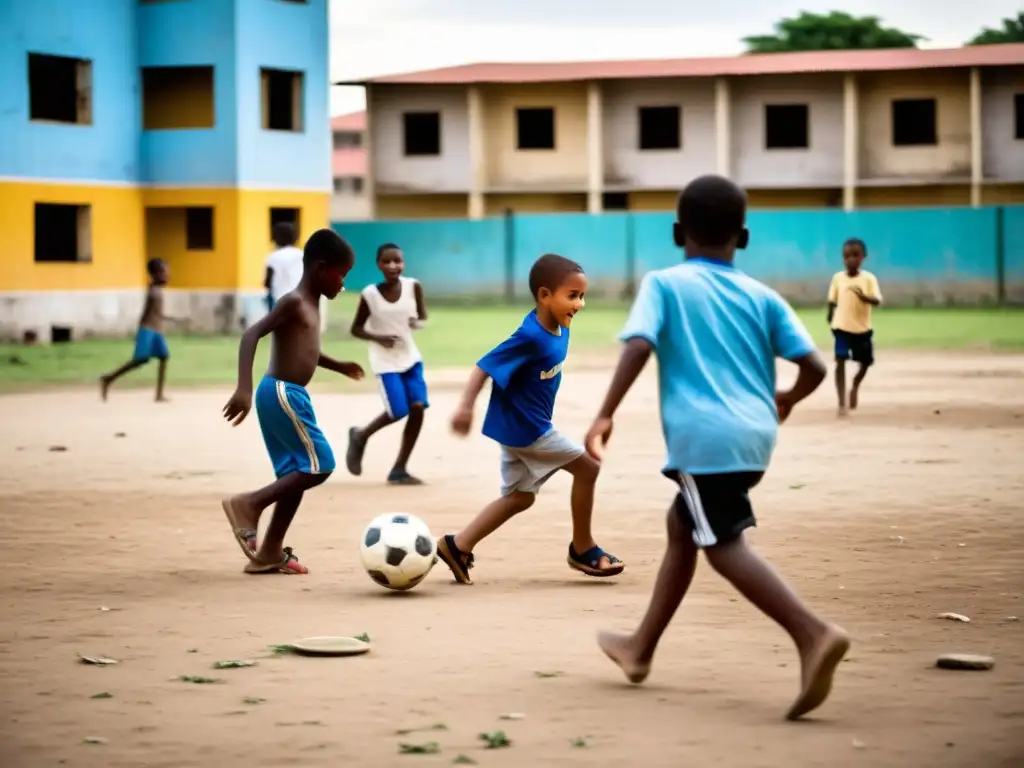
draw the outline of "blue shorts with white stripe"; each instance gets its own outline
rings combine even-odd
[[[265,444],[277,477],[281,477],[296,471],[308,474],[330,474],[335,468],[335,461],[332,449],[318,425],[308,392],[300,385],[266,376],[261,381],[255,394],[255,407]]]

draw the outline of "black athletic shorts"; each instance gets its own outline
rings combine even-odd
[[[864,333],[852,333],[840,330],[834,329],[833,334],[835,342],[834,347],[836,361],[851,359],[865,366],[870,366],[874,363],[873,340],[873,331],[868,331]]]
[[[674,509],[682,521],[692,532],[693,540],[700,549],[728,543],[737,539],[745,529],[757,526],[748,492],[761,481],[764,472],[745,472],[693,475],[676,472],[665,472],[666,476],[677,483],[681,489],[674,502]]]

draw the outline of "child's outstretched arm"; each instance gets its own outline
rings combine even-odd
[[[626,342],[603,403],[593,424],[587,434],[584,444],[589,454],[599,461],[603,455],[603,450],[611,435],[614,415],[622,401],[644,368],[654,349],[650,341],[642,337],[633,337]]]
[[[458,406],[451,420],[451,427],[454,432],[463,436],[468,434],[472,425],[473,411],[478,397],[489,377],[487,373],[477,365],[471,372]]]
[[[340,361],[321,353],[318,360],[318,367],[346,376],[355,380],[361,380],[364,376],[364,371],[361,365],[355,362]]]
[[[451,420],[451,426],[454,432],[461,435],[467,435],[472,425],[473,409],[481,391],[490,377],[495,387],[506,389],[518,371],[535,353],[535,345],[529,335],[520,329],[480,359],[470,375],[458,407]]]
[[[828,300],[827,323],[831,325],[838,302],[838,283],[835,277],[833,277],[828,290]]]
[[[391,348],[399,339],[394,336],[383,336],[370,333],[365,329],[365,325],[370,316],[370,309],[364,297],[360,297],[360,301],[350,331],[351,335],[355,338],[370,342],[379,344],[387,348]]]
[[[259,340],[272,332],[281,325],[293,318],[300,304],[299,296],[292,294],[287,294],[277,303],[271,311],[243,333],[239,344],[237,381],[236,390],[223,409],[224,417],[234,426],[240,424],[251,409],[253,386],[252,368]]]
[[[798,366],[798,374],[797,379],[792,388],[786,391],[778,392],[775,399],[780,423],[785,421],[794,407],[813,393],[824,380],[827,373],[827,367],[819,353],[815,351],[807,355],[790,361]]]
[[[812,394],[823,381],[827,372],[827,367],[804,326],[790,306],[780,296],[774,295],[767,318],[769,326],[771,344],[774,354],[797,365],[799,370],[797,380],[790,390],[777,393],[775,399],[780,423],[786,420],[794,406]]]

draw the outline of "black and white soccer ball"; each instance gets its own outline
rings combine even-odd
[[[377,584],[392,590],[410,590],[423,580],[437,561],[436,543],[426,524],[416,516],[403,513],[389,513],[377,517],[365,529],[360,546],[362,564],[368,574]]]

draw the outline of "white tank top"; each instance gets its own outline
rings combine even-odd
[[[414,341],[410,321],[418,317],[415,293],[416,280],[405,277],[399,277],[401,291],[397,301],[389,302],[382,295],[376,285],[367,286],[361,294],[369,309],[369,317],[365,325],[366,331],[374,335],[393,336],[399,339],[391,349],[374,342],[369,343],[369,360],[372,371],[377,374],[407,371],[423,359]]]

